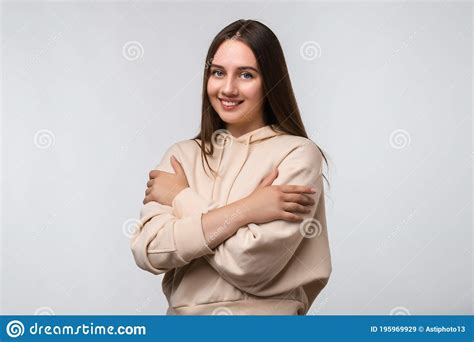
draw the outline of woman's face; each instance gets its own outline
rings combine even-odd
[[[261,74],[258,69],[256,59],[251,49],[243,42],[236,40],[227,40],[220,45],[213,58],[210,68],[210,74],[207,85],[207,91],[210,103],[223,121],[230,126],[239,127],[251,125],[263,126],[263,102],[264,98]]]

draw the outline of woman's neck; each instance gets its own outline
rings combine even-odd
[[[261,120],[256,120],[252,122],[246,122],[238,124],[228,124],[226,125],[226,129],[236,138],[237,138],[247,133],[255,130],[265,126],[265,123]]]

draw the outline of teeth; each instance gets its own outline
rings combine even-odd
[[[233,102],[223,101],[222,99],[222,103],[226,106],[234,106],[240,103],[238,102]]]

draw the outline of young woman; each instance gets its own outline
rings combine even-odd
[[[199,315],[222,314],[245,315],[304,315],[327,282],[332,271],[326,224],[323,178],[322,174],[324,154],[316,144],[307,138],[292,89],[280,43],[272,31],[261,23],[251,20],[239,20],[224,28],[213,40],[207,54],[204,72],[201,131],[194,139],[177,142],[168,149],[159,165],[150,172],[138,229],[132,238],[131,247],[137,266],[154,274],[164,273],[162,287],[169,304],[168,315]]]

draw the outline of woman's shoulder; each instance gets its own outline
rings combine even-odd
[[[281,135],[275,136],[275,141],[272,141],[272,145],[276,143],[281,146],[284,146],[287,150],[294,151],[303,151],[308,153],[321,154],[320,150],[318,146],[314,141],[310,139],[305,137],[287,134],[283,134],[285,135]]]
[[[196,150],[200,149],[200,139],[185,139],[187,140],[183,140],[176,142],[169,147],[168,150],[175,152],[179,152],[184,154],[189,153],[195,153]]]
[[[196,142],[191,139],[189,140],[183,140],[179,141],[167,146],[163,155],[162,156],[162,161],[167,160],[173,155],[180,160],[187,159],[194,156],[199,149],[199,147]]]
[[[275,136],[275,140],[280,141],[286,143],[290,143],[293,145],[299,145],[304,144],[311,141],[310,139],[300,136],[288,134],[280,134]]]
[[[305,137],[286,134],[276,137],[275,141],[271,144],[272,148],[283,152],[284,160],[288,163],[295,165],[299,165],[303,167],[316,167],[318,164],[321,169],[324,158],[322,151],[314,141]]]

